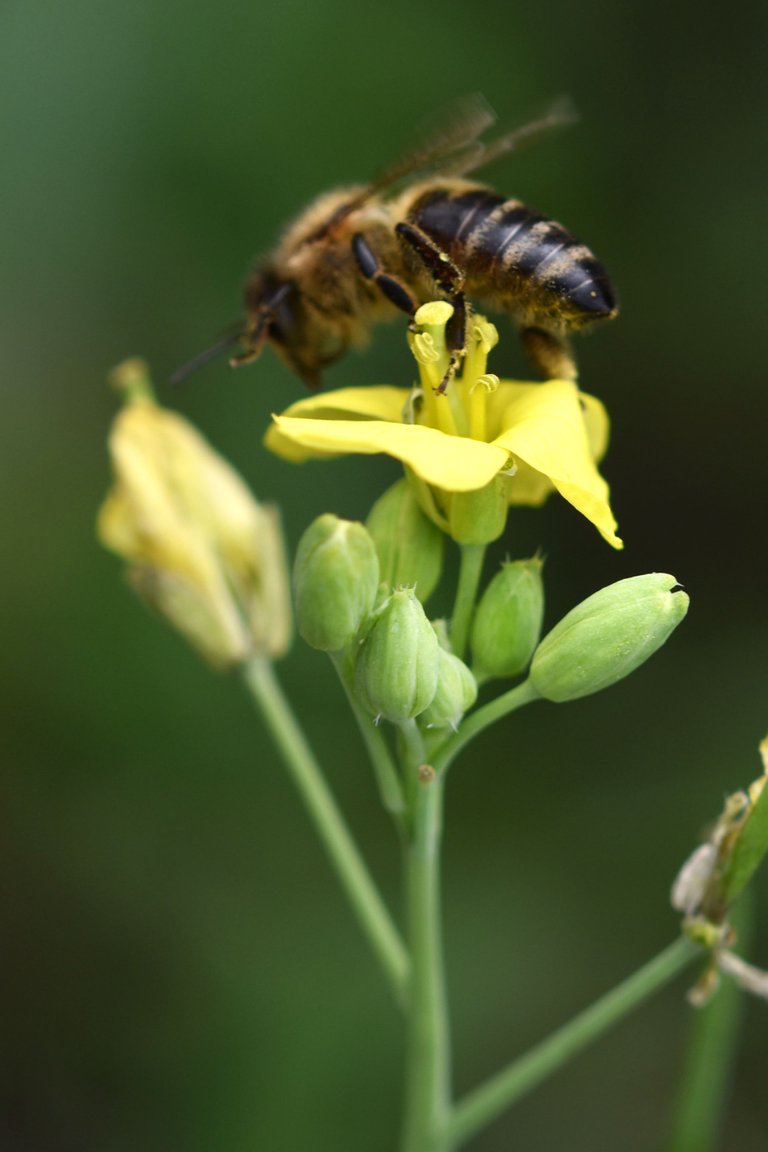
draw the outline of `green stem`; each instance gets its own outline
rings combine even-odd
[[[371,717],[361,706],[351,688],[350,675],[346,667],[346,657],[341,653],[333,653],[331,657],[364,741],[373,767],[383,805],[393,816],[399,828],[402,828],[406,807],[402,785],[393,760],[381,730],[373,721]]]
[[[448,1149],[457,1148],[576,1055],[675,977],[700,953],[700,949],[686,938],[682,937],[621,984],[546,1039],[474,1091],[458,1104],[448,1127]]]
[[[486,545],[462,545],[458,583],[451,624],[451,644],[455,655],[463,658],[476,601],[485,553]]]
[[[526,680],[468,715],[462,720],[459,730],[447,740],[435,754],[432,761],[435,770],[440,773],[444,772],[463,748],[476,736],[489,726],[521,706],[539,698],[538,694],[530,682]]]
[[[684,1065],[669,1148],[671,1152],[713,1152],[719,1145],[744,1006],[744,993],[726,978],[710,1003],[696,1011],[692,1024]],[[737,927],[740,953],[748,945],[749,929],[749,910],[742,897],[733,923]]]
[[[442,816],[443,779],[426,766],[409,765],[409,772],[416,776],[413,792],[411,839],[407,851],[407,888],[409,935],[412,963],[412,974],[410,987],[405,1112],[402,1152],[446,1152],[445,1136],[450,1094],[449,1034],[441,938],[439,857]]]
[[[402,940],[387,910],[330,791],[319,766],[277,681],[271,663],[255,657],[243,669],[246,684],[264,719],[311,817],[365,934],[399,1001],[405,1002],[409,978],[409,958]]]

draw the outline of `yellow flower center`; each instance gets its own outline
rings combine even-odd
[[[276,453],[294,462],[352,452],[367,455],[386,453],[402,463],[425,511],[441,529],[460,539],[456,522],[461,508],[463,520],[479,531],[490,517],[478,510],[483,500],[491,510],[495,534],[483,538],[493,540],[503,528],[503,515],[508,505],[540,506],[554,489],[590,520],[613,547],[621,547],[609,501],[608,487],[595,466],[607,446],[608,419],[601,402],[579,391],[573,381],[555,379],[538,383],[500,379],[487,371],[488,355],[499,339],[495,327],[479,315],[469,316],[466,347],[458,370],[451,379],[452,358],[446,338],[446,325],[455,311],[448,301],[434,301],[419,308],[407,339],[418,366],[419,383],[409,390],[388,386],[349,388],[301,399],[275,418],[265,442]]]
[[[468,339],[461,369],[442,392],[439,388],[449,370],[451,359],[446,340],[446,325],[455,311],[448,301],[433,301],[422,306],[415,314],[416,331],[409,334],[409,344],[419,369],[420,383],[419,404],[414,406],[417,423],[436,428],[448,435],[469,437],[476,440],[489,441],[486,413],[488,395],[497,389],[500,380],[495,375],[486,373],[487,356],[498,341],[497,329],[482,316],[470,316]]]

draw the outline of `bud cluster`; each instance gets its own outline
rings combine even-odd
[[[386,492],[374,507],[369,520],[370,528],[326,514],[313,521],[300,541],[293,575],[299,633],[312,647],[332,653],[347,652],[353,667],[352,690],[371,716],[399,724],[418,717],[426,728],[455,728],[476,697],[477,687],[469,668],[448,650],[446,637],[428,620],[417,590],[425,599],[439,578],[442,562],[442,542],[435,539],[435,529],[414,503],[409,486],[404,481]]]
[[[689,598],[673,576],[655,573],[626,579],[602,589],[574,608],[540,641],[544,609],[544,595],[541,558],[505,563],[489,584],[479,602],[474,619],[471,637],[474,675],[479,683],[492,678],[514,678],[528,670],[530,686],[538,696],[557,704],[593,694],[619,681],[646,661],[666,640],[687,612]]]
[[[599,591],[575,607],[540,641],[544,608],[541,558],[505,562],[487,586],[476,607],[470,636],[472,671],[451,649],[445,625],[429,623],[422,604],[439,580],[443,554],[433,526],[419,508],[406,481],[401,481],[384,494],[371,511],[368,527],[326,514],[314,521],[300,542],[293,574],[299,632],[313,648],[348,655],[351,689],[372,716],[400,724],[418,717],[422,728],[455,729],[477,698],[478,685],[495,678],[515,678],[527,673],[533,695],[558,703],[595,693],[625,677],[662,645],[687,611],[688,597],[672,575],[653,574],[622,580]]]

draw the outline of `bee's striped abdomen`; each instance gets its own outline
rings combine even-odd
[[[439,187],[423,194],[410,210],[409,219],[439,244],[465,274],[470,295],[498,297],[512,310],[552,316],[557,313],[568,327],[613,314],[617,305],[607,273],[588,248],[576,240],[566,229],[515,200],[508,200],[484,187],[458,191]]]

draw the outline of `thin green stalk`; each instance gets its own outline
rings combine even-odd
[[[271,663],[255,657],[243,669],[245,682],[267,725],[286,766],[296,785],[366,936],[399,1001],[406,1003],[410,964],[404,943],[388,912],[330,791],[319,766],[277,681]]]
[[[373,767],[383,805],[393,816],[397,824],[401,829],[406,807],[402,784],[392,757],[380,728],[376,726],[371,717],[361,706],[350,687],[350,677],[345,666],[345,656],[340,653],[334,653],[331,657],[364,741]]]
[[[713,1152],[719,1146],[744,1008],[744,992],[726,978],[710,1003],[696,1011],[691,1027],[668,1152]],[[748,944],[749,930],[749,909],[741,899],[734,921],[738,931],[739,953],[743,952]]]
[[[458,584],[452,617],[450,634],[453,651],[458,657],[463,657],[465,651],[476,602],[486,549],[486,545],[462,545]]]
[[[673,979],[701,952],[688,938],[680,938],[629,978],[550,1036],[471,1093],[458,1104],[448,1126],[448,1149],[457,1148],[494,1120],[507,1109]]]
[[[521,706],[539,698],[538,694],[529,681],[526,680],[468,715],[462,720],[459,730],[447,740],[443,746],[434,755],[432,762],[436,771],[444,772],[463,748],[477,735],[489,726]]]
[[[410,983],[405,1113],[402,1152],[446,1152],[445,1134],[450,1100],[450,1072],[449,1033],[441,938],[439,861],[443,780],[426,766],[409,765],[409,773],[417,774],[413,792],[412,833],[406,856],[408,915],[412,970]]]

